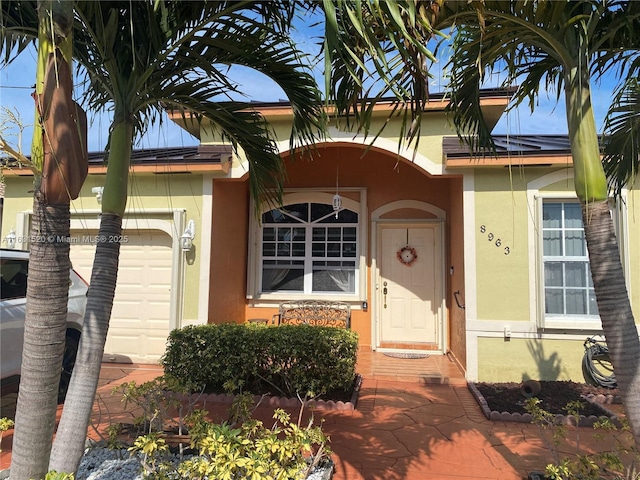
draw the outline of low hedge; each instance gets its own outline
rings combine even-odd
[[[231,385],[256,394],[263,393],[284,396],[306,395],[309,391],[318,396],[335,391],[350,392],[354,382],[358,339],[356,333],[346,329],[301,325],[285,325],[274,327],[246,324],[222,324],[214,325],[190,326],[171,332],[166,352],[162,360],[165,372],[183,381],[199,386],[209,393],[229,390]]]

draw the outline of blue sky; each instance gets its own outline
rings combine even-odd
[[[555,94],[551,93],[547,98],[542,97],[532,116],[527,105],[523,105],[504,115],[494,130],[495,134],[562,134],[567,132],[564,103],[562,99],[556,105]],[[35,78],[35,50],[27,51],[11,65],[0,70],[0,106],[20,115],[25,126],[33,124],[34,114],[34,105],[31,93]],[[248,100],[263,101],[276,101],[286,98],[281,89],[267,78],[251,70],[236,68],[229,73],[243,88]],[[165,118],[161,124],[153,126],[143,137],[137,140],[136,148],[155,148],[197,145],[197,140]],[[102,151],[106,144],[110,119],[108,113],[96,115],[89,112],[89,151]],[[594,89],[592,99],[596,113],[596,119],[599,129],[611,98],[611,88],[601,86]],[[317,40],[312,37],[313,32],[303,28],[294,35],[295,41],[306,51],[317,52]],[[440,67],[447,61],[443,60],[431,69],[435,77],[431,82],[430,92],[441,92],[446,85]],[[1,135],[15,148],[18,141],[17,128],[4,128]],[[24,132],[21,144],[22,151],[28,154],[30,148],[32,129],[28,127]],[[494,84],[489,86],[498,86],[498,78]],[[320,73],[317,80],[322,81]],[[81,97],[77,102],[82,104]]]

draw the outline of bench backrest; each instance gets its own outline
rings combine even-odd
[[[307,324],[317,326],[330,326],[346,328],[350,328],[350,307],[347,303],[324,301],[297,301],[293,302],[287,302],[280,304],[279,313],[279,324]]]

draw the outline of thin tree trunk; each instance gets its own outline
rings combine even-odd
[[[614,232],[613,222],[610,214],[608,202],[591,202],[583,206],[583,219],[593,281],[600,316],[614,370],[628,421],[635,439],[636,445],[640,445],[640,371],[640,342],[625,283],[618,244]]]
[[[102,214],[98,238],[107,239],[97,243],[89,290],[87,296],[87,305],[79,348],[58,431],[54,442],[49,469],[69,473],[76,472],[82,457],[85,444],[85,433],[89,424],[96,393],[105,343],[109,325],[115,292],[119,260],[120,243],[106,241],[121,236],[122,217],[112,214]]]
[[[98,243],[93,266],[84,326],[78,354],[50,462],[51,469],[74,474],[81,460],[84,448],[84,439],[90,423],[90,417],[95,397],[114,296],[116,286],[120,247],[120,243],[109,243],[107,239],[120,237],[127,197],[128,171],[130,162],[133,136],[133,125],[127,121],[114,124],[110,137],[110,148],[107,174],[102,202],[103,213],[101,218],[100,235],[106,241]]]
[[[69,205],[46,205],[40,202],[40,194],[38,190],[34,198],[34,212],[31,230],[31,239],[27,294],[27,303],[22,364],[22,373],[17,404],[11,468],[11,480],[26,480],[43,478],[48,470],[51,442],[54,431],[58,392],[65,341],[70,263],[68,237],[70,225]]]

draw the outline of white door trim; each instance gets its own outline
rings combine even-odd
[[[380,349],[381,335],[381,326],[379,306],[381,294],[380,280],[381,276],[379,259],[381,254],[381,233],[382,227],[391,225],[402,228],[418,228],[425,225],[436,225],[438,232],[435,232],[439,239],[439,252],[440,259],[439,263],[440,274],[436,277],[441,283],[441,289],[442,297],[438,308],[437,321],[437,339],[438,353],[446,353],[448,333],[448,326],[445,320],[446,304],[445,247],[444,219],[379,219],[372,219],[371,267],[372,295],[371,307],[372,329],[372,348],[375,350],[386,351],[390,349]]]

